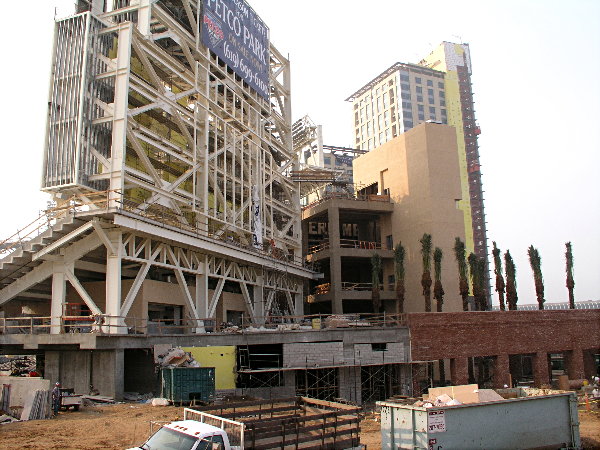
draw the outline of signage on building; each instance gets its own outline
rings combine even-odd
[[[308,234],[312,236],[328,236],[328,222],[308,222]],[[358,237],[358,224],[342,223],[341,226],[341,230],[340,234],[342,238]]]
[[[269,30],[260,18],[244,0],[204,0],[201,27],[202,43],[211,50],[222,60],[238,75],[264,98],[269,99],[269,65],[270,57]]]
[[[353,160],[352,156],[344,155],[334,155],[336,162],[337,165],[343,165],[352,166],[352,160]]]

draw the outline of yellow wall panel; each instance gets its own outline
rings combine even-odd
[[[215,389],[234,389],[236,386],[236,346],[213,346],[211,347],[186,347],[182,350],[191,353],[195,360],[199,362],[202,367],[215,367]]]

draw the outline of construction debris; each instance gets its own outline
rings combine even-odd
[[[183,367],[201,367],[199,363],[191,356],[191,354],[186,352],[178,347],[174,347],[176,348],[171,348],[157,356],[158,365],[162,368]]]
[[[34,420],[39,420],[51,418],[53,414],[51,409],[52,401],[52,392],[49,390],[37,390],[27,395],[21,416],[21,421]]]
[[[97,404],[114,404],[115,402],[114,398],[104,396],[96,395],[82,395],[81,397],[86,403],[87,406],[87,402],[91,402]]]
[[[19,421],[19,420],[9,415],[0,415],[0,425]]]

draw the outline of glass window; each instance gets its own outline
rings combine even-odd
[[[444,106],[445,108],[446,104],[444,99],[440,99],[440,106]]]
[[[431,86],[432,88],[433,84],[433,81],[431,80],[427,80],[427,86]]]
[[[382,110],[382,106],[381,97],[378,97],[377,100],[377,112],[381,112]]]
[[[383,105],[384,109],[387,109],[389,106],[389,96],[387,92],[383,94]]]
[[[405,109],[412,110],[412,104],[409,102],[402,102],[402,108]]]
[[[404,111],[403,114],[404,118],[408,118],[412,119],[413,116],[412,111]]]
[[[411,100],[411,96],[409,92],[402,92],[401,94],[401,98],[404,100]]]
[[[428,103],[430,104],[434,104],[435,102],[434,97],[428,97]]]
[[[422,105],[418,105],[418,110],[419,112],[423,112],[424,110],[424,106]]]
[[[413,127],[413,121],[411,120],[406,120],[402,123],[404,123],[404,127],[406,131],[407,130]]]
[[[434,94],[434,93],[433,89],[428,89],[428,96],[433,96]]]
[[[329,157],[324,157],[324,165],[327,166],[331,164],[331,158]]]
[[[418,84],[422,84],[422,81],[420,77],[416,77],[415,80],[416,83]]]
[[[418,94],[422,94],[423,90],[424,89],[420,86],[417,86],[416,89],[416,91]]]
[[[393,237],[392,235],[388,235],[387,237],[386,235],[386,247],[388,250],[392,250],[393,248]]]
[[[403,81],[409,82],[410,80],[408,73],[401,73],[400,76],[400,80]]]
[[[439,94],[440,98],[445,98],[445,93],[444,91],[440,91]]]
[[[417,102],[418,102],[422,103],[423,101],[423,96],[421,95],[417,95]]]
[[[442,82],[438,82],[438,88],[440,89],[444,89],[444,83]]]
[[[418,114],[418,120],[424,120],[424,113],[423,111],[419,111]]]
[[[434,116],[436,111],[435,107],[429,107],[429,112],[430,114],[434,114]]]
[[[384,116],[384,123],[386,128],[389,127],[390,117],[390,111],[388,110],[389,111],[385,111]]]
[[[406,91],[409,92],[410,90],[410,85],[408,84],[401,84],[401,89],[402,91]]]

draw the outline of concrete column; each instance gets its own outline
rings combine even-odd
[[[452,380],[453,385],[461,385],[468,384],[469,379],[468,366],[468,358],[464,357],[459,358],[454,358],[450,360],[451,382]]]
[[[124,349],[114,349],[116,350],[94,351],[92,357],[92,378],[91,383],[96,390],[102,395],[112,397],[116,400],[120,400],[123,398],[124,386]]]
[[[51,323],[50,334],[62,334],[62,317],[64,312],[64,308],[66,292],[66,283],[65,266],[63,262],[53,264],[51,308]]]
[[[536,387],[540,387],[543,385],[548,385],[550,382],[548,360],[548,354],[545,352],[539,352],[533,356],[533,368],[534,380]]]
[[[360,405],[361,401],[361,388],[360,367],[356,366],[350,367],[339,367],[339,393],[340,397]]]
[[[253,286],[253,300],[256,317],[257,323],[264,324],[265,320],[265,304],[266,300],[264,296],[264,277],[260,275],[257,279],[257,284]]]
[[[336,207],[330,207],[328,210],[328,224],[330,255],[330,279],[331,287],[332,309],[332,314],[343,314],[342,291],[342,279],[341,260],[339,254],[340,243],[339,220],[339,209]]]
[[[502,388],[507,384],[510,388],[512,383],[510,374],[509,355],[507,354],[496,355],[494,371],[494,386],[497,388]]]
[[[583,350],[583,361],[585,378],[589,379],[594,376],[597,376],[598,372],[598,369],[596,365],[596,361],[594,356],[595,350]]]
[[[304,298],[302,285],[300,285],[300,292],[295,294],[293,294],[295,310],[294,313],[296,316],[300,316],[304,315]]]
[[[109,239],[112,245],[114,252],[107,247],[106,274],[106,308],[105,313],[107,317],[104,323],[109,326],[105,327],[105,332],[111,334],[127,334],[127,330],[124,319],[121,315],[122,296],[121,287],[121,266],[122,244],[122,233],[118,231],[109,233]]]
[[[196,275],[195,298],[195,306],[199,319],[205,319],[208,315],[208,304],[209,300],[208,285],[208,276],[206,273],[206,263],[204,263],[204,273]],[[197,327],[195,331],[197,333],[205,333],[204,321],[203,320],[196,324]]]
[[[580,348],[576,348],[568,352],[565,353],[567,376],[568,374],[569,379],[576,380],[585,378],[584,365],[584,361],[583,350]]]
[[[44,379],[48,379],[51,383],[51,388],[57,382],[61,382],[60,375],[60,352],[56,351],[46,351],[44,355],[45,355],[44,364]]]

